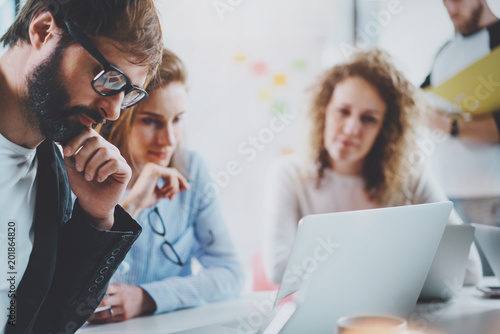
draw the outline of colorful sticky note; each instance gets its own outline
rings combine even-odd
[[[279,74],[274,76],[274,84],[278,86],[282,86],[286,85],[287,78],[285,74]]]
[[[257,75],[261,75],[266,73],[268,68],[267,64],[264,62],[257,62],[253,64],[253,73]]]
[[[236,62],[244,62],[246,60],[246,56],[244,55],[239,54],[241,55],[236,55],[234,58]]]
[[[293,67],[297,70],[302,70],[306,69],[308,64],[307,65],[307,60],[303,59],[298,59],[293,62]]]
[[[280,154],[283,155],[289,155],[294,153],[294,152],[293,148],[289,147],[282,147],[280,151]]]
[[[282,115],[287,113],[288,111],[288,106],[286,102],[280,101],[276,101],[278,102],[274,102],[272,106],[272,113],[275,115]]]
[[[264,101],[269,101],[271,98],[271,92],[268,90],[260,90],[259,93],[259,100]]]

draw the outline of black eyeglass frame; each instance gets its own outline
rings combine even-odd
[[[164,238],[164,243],[170,248],[176,259],[172,259],[164,250],[163,245],[161,247],[162,252],[165,257],[171,262],[177,265],[181,266],[185,266],[189,262],[183,262],[173,246],[166,238],[166,227],[162,217],[159,212],[158,207],[155,206],[153,210],[148,213],[148,222],[153,232],[159,235]],[[155,213],[158,217],[161,223],[162,227],[162,231],[158,231],[152,223],[151,216],[152,213]],[[205,248],[211,246],[214,242],[213,232],[210,229],[208,232],[210,235],[211,239]],[[201,251],[191,256],[191,257],[195,257],[201,254],[204,250],[203,248]]]
[[[107,60],[84,33],[75,25],[71,22],[65,21],[65,24],[71,37],[91,55],[95,59],[103,66],[103,70],[92,80],[91,86],[96,93],[102,96],[112,96],[120,93],[124,90],[125,96],[135,90],[144,96],[142,98],[129,105],[121,106],[121,109],[127,109],[143,101],[149,97],[148,93],[143,89],[133,85],[127,75],[119,69],[111,64]],[[120,89],[106,93],[99,91],[95,86],[96,81],[106,73],[112,71],[117,72],[125,78],[125,85],[120,88]]]

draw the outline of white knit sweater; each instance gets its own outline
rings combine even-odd
[[[285,156],[277,159],[271,167],[266,182],[263,227],[263,260],[267,277],[274,283],[280,283],[285,270],[287,261],[295,236],[298,222],[305,215],[368,209],[380,207],[366,196],[364,189],[364,180],[359,176],[351,176],[338,173],[330,169],[325,170],[325,174],[318,189],[314,176],[315,171],[313,166],[306,163],[297,156]],[[419,204],[437,202],[448,200],[436,179],[427,168],[421,168],[409,182],[408,190],[409,204]],[[482,276],[481,262],[475,246],[472,245],[464,284],[476,284]],[[449,218],[449,224],[459,224],[463,223],[454,209]]]

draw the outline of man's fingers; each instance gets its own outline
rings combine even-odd
[[[96,176],[96,181],[101,182],[105,181],[108,177],[112,175],[115,176],[120,173],[120,162],[116,160],[108,160],[104,165],[100,166],[100,167]]]
[[[81,173],[85,169],[87,162],[96,152],[99,147],[99,137],[90,137],[83,143],[81,148],[78,152],[74,154],[75,165],[75,169]]]
[[[101,146],[100,140],[89,140],[75,156],[76,162],[75,169],[80,172],[83,172],[86,180],[91,181],[97,178],[97,182],[102,182],[112,175],[119,181],[127,181],[127,178],[130,173],[130,169],[119,153],[115,151],[111,145]]]
[[[71,156],[75,154],[90,137],[92,137],[99,136],[97,132],[94,130],[90,128],[88,128],[83,131],[64,146],[63,151],[64,156]]]
[[[86,144],[76,156],[76,164],[75,168],[79,171],[84,173],[85,178],[88,182],[93,180],[98,169],[112,158],[108,148],[104,147],[100,147],[92,145],[93,147],[88,149]],[[81,152],[85,150],[85,152]]]

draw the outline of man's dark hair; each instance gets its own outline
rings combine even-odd
[[[21,9],[14,22],[0,40],[4,46],[12,46],[20,42],[29,41],[29,26],[36,14],[47,11],[51,12],[55,19],[58,27],[62,30],[61,43],[68,45],[74,42],[65,28],[64,20],[74,23],[89,37],[100,36],[109,38],[119,43],[122,51],[132,56],[129,60],[136,64],[150,66],[149,77],[155,72],[161,59],[163,45],[160,25],[158,15],[153,0],[28,0]]]

